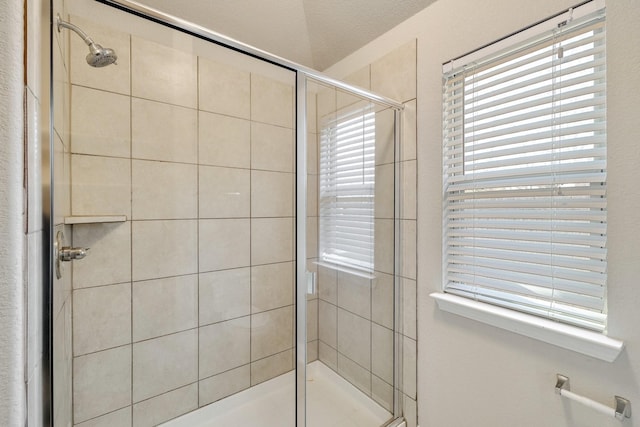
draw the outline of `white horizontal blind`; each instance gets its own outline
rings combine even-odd
[[[360,106],[339,113],[322,124],[320,144],[320,204],[319,235],[320,257],[322,261],[362,270],[373,271],[374,253],[374,198],[375,176],[375,112],[370,106],[364,107]]]
[[[570,23],[517,47],[451,71],[444,76],[443,108],[445,291],[520,311],[599,331],[604,331],[606,320],[606,126],[605,35],[604,14],[603,10],[595,15]]]

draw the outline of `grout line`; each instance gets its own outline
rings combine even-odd
[[[196,57],[196,105],[197,109],[196,116],[196,159],[197,163],[196,170],[196,212],[198,220],[196,226],[196,249],[197,251],[196,266],[198,273],[200,272],[200,220],[201,218],[200,205],[200,141],[200,57],[198,54]],[[196,298],[197,302],[196,309],[196,323],[198,331],[196,339],[197,371],[196,380],[197,378],[196,403],[198,408],[201,408],[200,389],[200,336],[201,332],[200,315],[200,274],[198,274],[196,280],[197,284],[196,293]]]
[[[134,348],[133,339],[134,327],[133,284],[134,270],[133,272],[134,260],[134,256],[133,239],[134,235],[133,228],[133,222],[130,221],[129,233],[130,251],[129,255],[130,259],[130,300],[130,323],[131,369],[130,368],[131,375],[130,380],[131,388],[130,392],[131,412],[131,422],[133,422],[134,377]],[[133,136],[133,86],[132,82],[133,78],[133,66],[132,55],[133,49],[131,34],[128,38],[129,44],[130,63],[129,70],[129,147],[130,169],[130,210],[128,218],[132,218],[133,214]]]
[[[252,81],[252,73],[249,73],[249,132],[249,214],[249,262],[250,266],[249,275],[249,310],[250,314],[249,321],[249,388],[252,388],[253,380],[251,370],[251,365],[254,351],[252,343],[254,334],[253,323],[253,254],[252,247],[253,235],[252,231],[253,221],[253,173],[253,161],[254,129],[251,104],[253,100]]]
[[[132,408],[133,405],[126,405],[128,406],[123,406],[118,408],[114,410],[110,410],[109,412],[104,413],[97,416],[86,419],[77,424],[75,423],[71,424],[75,427],[80,427],[81,425],[90,421],[96,420],[104,416],[109,415],[127,408]]]

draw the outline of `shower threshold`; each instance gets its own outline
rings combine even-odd
[[[162,427],[214,427],[231,426],[254,427],[283,427],[295,425],[295,372],[291,371],[275,378],[162,424]],[[391,414],[321,362],[316,360],[307,366],[307,427],[378,427],[389,421]]]

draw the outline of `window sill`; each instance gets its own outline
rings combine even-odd
[[[314,264],[337,271],[347,273],[356,276],[368,279],[375,279],[375,274],[370,271],[347,267],[342,265],[328,262],[324,261],[315,261]]]
[[[623,350],[624,342],[599,333],[556,322],[488,304],[475,301],[459,296],[438,292],[429,295],[436,300],[438,307],[442,310],[513,332],[605,361],[613,362]]]

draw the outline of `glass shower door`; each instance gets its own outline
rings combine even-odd
[[[378,427],[387,424],[395,415],[396,354],[394,342],[395,306],[395,170],[396,110],[363,97],[308,79],[306,83],[306,151],[306,267],[307,349],[305,384],[306,397],[305,412],[307,427],[334,426]]]
[[[55,206],[56,222],[67,238],[61,246],[90,247],[87,258],[64,263],[61,281],[54,283],[54,416],[60,426],[85,424],[118,425],[175,425],[238,425],[291,426],[295,425],[294,340],[294,164],[295,142],[294,98],[295,72],[94,1],[71,1],[58,11],[61,17],[117,53],[117,64],[97,68],[86,62],[87,46],[72,30],[53,31],[60,40],[53,48],[62,50],[53,78],[61,83],[61,90],[54,93],[54,115],[61,123],[55,134],[61,162],[53,164],[56,192],[69,198]]]

